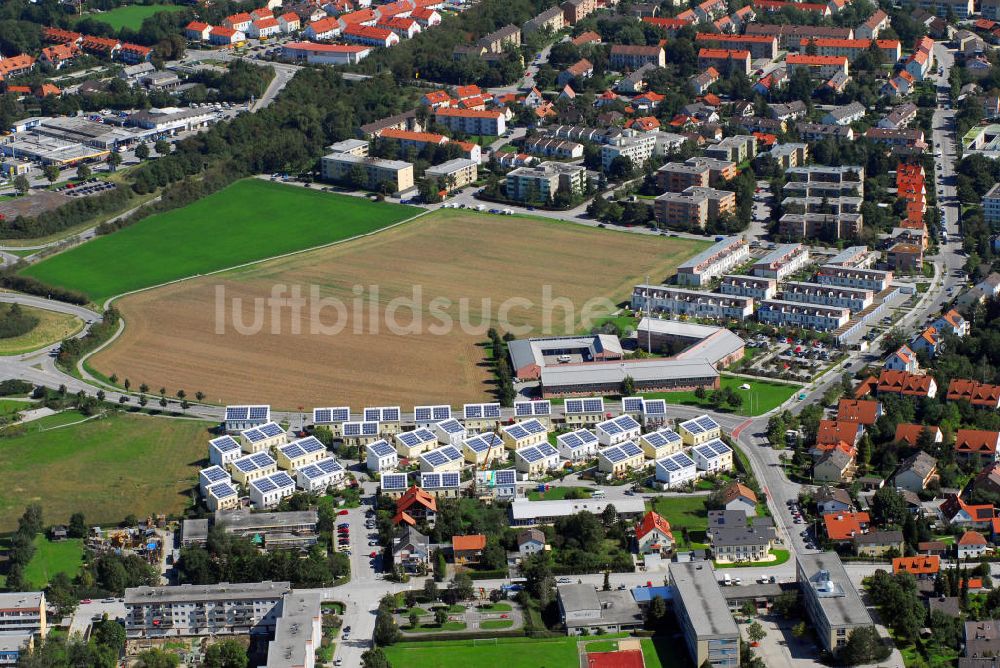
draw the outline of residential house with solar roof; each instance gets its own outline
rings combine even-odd
[[[232,436],[226,435],[209,440],[209,460],[211,464],[224,467],[244,455],[240,445]]]
[[[459,420],[455,418],[451,418],[435,423],[431,428],[440,444],[445,445],[459,446],[468,435],[468,432]]]
[[[248,486],[251,503],[257,509],[274,508],[283,499],[293,494],[296,488],[295,481],[284,471],[279,471],[266,477],[260,478],[250,482]]]
[[[493,430],[497,428],[501,420],[501,408],[499,403],[476,403],[472,404],[464,404],[463,408],[462,421],[467,431],[471,433],[478,433]]]
[[[629,440],[603,449],[598,451],[598,470],[610,476],[617,477],[623,477],[634,471],[642,470],[646,464],[643,450],[634,442]]]
[[[366,446],[366,463],[367,469],[371,472],[381,473],[387,471],[392,471],[396,469],[398,465],[398,452],[387,441],[381,439],[371,443]]]
[[[601,422],[596,425],[595,429],[599,442],[605,446],[615,445],[628,441],[633,441],[638,438],[641,433],[641,426],[635,419],[628,415],[623,415]]]
[[[646,428],[657,428],[663,425],[667,422],[667,405],[665,399],[645,399],[643,402],[643,410],[641,418],[642,425]]]
[[[379,423],[375,422],[357,421],[352,421],[343,423],[343,433],[342,437],[346,445],[359,447],[369,445],[381,439],[380,432]]]
[[[385,472],[380,476],[379,483],[379,493],[392,499],[399,499],[408,488],[409,482],[409,474],[404,472]]]
[[[240,431],[239,438],[243,451],[249,454],[259,452],[269,452],[272,448],[287,444],[287,435],[285,430],[275,422],[268,422],[260,426]]]
[[[594,433],[586,429],[579,429],[574,431],[558,435],[556,439],[557,450],[562,458],[574,463],[592,459],[597,456],[599,441]]]
[[[205,496],[206,506],[213,512],[220,510],[229,510],[239,507],[239,495],[235,487],[230,482],[224,481],[213,484],[206,489]]]
[[[436,449],[426,452],[419,457],[420,472],[432,472],[436,473],[449,472],[460,472],[464,465],[464,458],[460,450],[453,445],[445,445]]]
[[[515,451],[515,467],[517,471],[527,478],[539,477],[554,469],[558,468],[561,460],[558,452],[555,447],[546,442],[526,447]]]
[[[433,432],[426,428],[421,427],[411,431],[407,431],[396,434],[393,439],[397,453],[401,458],[412,459],[429,450],[437,446],[438,442],[437,438]]]
[[[344,467],[334,458],[327,456],[296,470],[296,480],[298,487],[307,492],[322,492],[331,487],[339,487],[344,481],[346,474]]]
[[[379,424],[379,432],[382,437],[389,437],[399,433],[402,429],[401,410],[399,406],[393,406],[389,407],[366,407],[363,412],[363,421],[368,422],[375,422]]]
[[[547,442],[548,435],[547,428],[538,420],[533,418],[501,428],[501,437],[508,450],[516,451],[522,448],[536,445]]]
[[[514,402],[514,420],[518,422],[531,419],[537,419],[547,428],[551,427],[551,423],[552,409],[550,400],[535,400],[531,401],[518,401]]]
[[[452,418],[452,414],[451,407],[447,405],[430,405],[426,406],[415,406],[413,410],[413,416],[414,424],[418,427],[431,428],[435,423]]]
[[[457,498],[461,492],[461,476],[460,472],[453,471],[437,473],[429,472],[419,474],[421,488],[427,493],[437,498]]]
[[[345,406],[343,407],[335,407],[313,408],[313,422],[314,426],[323,426],[329,428],[332,434],[336,438],[342,438],[343,434],[343,423],[351,421],[350,408]]]
[[[517,473],[516,469],[493,470],[475,471],[475,488],[476,496],[481,500],[512,500],[518,496]]]
[[[675,489],[697,479],[698,475],[697,464],[685,452],[678,452],[655,461],[655,480],[660,483],[664,489]]]
[[[309,436],[278,447],[276,460],[279,468],[290,471],[297,471],[301,468],[327,457],[326,446],[313,436]]]
[[[498,434],[491,432],[485,432],[468,438],[463,441],[462,449],[466,462],[473,464],[478,467],[483,466],[489,467],[493,462],[506,459],[507,454],[502,439]]]
[[[604,401],[602,397],[591,397],[589,398],[569,398],[564,401],[564,419],[568,427],[581,426],[593,426],[607,418],[604,407]]]
[[[699,470],[708,475],[732,470],[733,464],[733,450],[720,439],[714,439],[705,443],[692,447],[691,452]]]
[[[637,419],[641,418],[644,411],[644,397],[625,397],[621,399],[622,407],[622,413]]]
[[[270,422],[270,405],[235,405],[226,407],[223,425],[225,431],[233,433],[259,426]]]
[[[199,471],[199,488],[202,494],[204,495],[208,487],[219,482],[231,482],[231,478],[228,472],[219,466],[213,465]]]
[[[681,451],[683,448],[683,441],[681,436],[672,429],[664,427],[654,431],[640,436],[638,443],[642,449],[645,457],[649,459],[658,460],[668,455]]]
[[[421,521],[433,524],[436,518],[437,507],[436,498],[419,487],[415,485],[407,489],[396,502],[396,515],[392,518],[393,525],[406,524],[412,526]]]
[[[246,485],[253,481],[270,475],[277,472],[277,465],[274,459],[266,453],[261,452],[244,456],[232,462],[229,468],[233,480],[240,485]]]
[[[698,445],[721,437],[721,427],[714,419],[707,415],[702,415],[680,423],[678,430],[685,445],[692,446]]]

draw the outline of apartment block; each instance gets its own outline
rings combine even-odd
[[[941,18],[946,18],[952,13],[957,19],[962,20],[969,18],[974,12],[974,5],[973,0],[916,0],[915,5],[918,8],[929,12]]]
[[[793,75],[800,70],[804,70],[813,78],[829,79],[838,74],[849,75],[848,59],[844,56],[827,56],[796,54],[791,54],[786,57],[786,66],[789,76]]]
[[[1000,222],[1000,184],[995,184],[984,196],[982,202],[985,221],[991,223],[996,223]]]
[[[819,331],[834,331],[847,323],[850,318],[850,310],[844,307],[825,306],[782,300],[767,300],[761,302],[757,313],[758,321],[781,327],[802,327]]]
[[[766,278],[773,278],[780,281],[809,264],[809,249],[801,244],[781,244],[771,251],[753,266],[752,272],[754,276]]]
[[[698,167],[703,167],[707,166],[709,169],[709,184],[716,182],[718,180],[729,180],[735,177],[738,173],[737,164],[729,160],[722,160],[707,156],[694,156],[685,161],[686,164]]]
[[[628,45],[616,44],[611,47],[609,58],[610,67],[618,71],[635,70],[648,63],[658,67],[664,67],[666,63],[664,49],[659,46]]]
[[[893,279],[893,272],[887,271],[827,265],[822,265],[819,270],[816,277],[816,282],[822,284],[871,290],[877,294],[889,287]]]
[[[739,135],[725,138],[716,145],[706,148],[705,156],[721,160],[739,163],[755,158],[757,154],[757,138],[750,135]]]
[[[351,181],[356,173],[363,176],[364,183],[358,184],[371,190],[381,190],[383,187],[390,192],[404,192],[414,187],[413,164],[403,161],[358,156],[347,153],[331,153],[321,159],[321,175],[324,180],[333,181]]]
[[[854,312],[863,310],[872,304],[874,295],[872,290],[834,286],[816,283],[789,281],[782,286],[781,300],[827,306],[831,306],[847,308]]]
[[[685,229],[704,228],[709,221],[717,220],[720,215],[735,212],[736,208],[735,192],[718,190],[710,187],[692,186],[679,193],[675,192],[668,192],[656,198],[654,205],[654,211],[657,222],[670,227],[680,227]]]
[[[715,49],[701,48],[698,53],[698,67],[702,70],[706,70],[711,67],[723,75],[738,71],[749,76],[751,59],[750,52],[746,50]]]
[[[525,202],[542,202],[554,196],[558,190],[580,194],[585,190],[587,181],[586,169],[580,166],[554,162],[543,162],[534,166],[517,168],[506,175],[506,193],[509,198]]]
[[[681,192],[690,187],[701,187],[708,186],[710,181],[710,171],[708,165],[693,165],[682,163],[671,162],[665,164],[656,171],[656,182],[658,187],[669,192]]]
[[[27,632],[36,633],[43,637],[48,633],[46,598],[43,591],[35,592],[14,592],[0,593],[0,632]]]
[[[436,178],[441,187],[450,191],[476,182],[479,167],[475,161],[464,158],[456,158],[425,169],[425,176]]]
[[[504,134],[506,130],[506,118],[502,112],[495,110],[485,110],[438,108],[435,112],[435,121],[447,127],[453,131],[460,131],[470,135],[478,135],[499,136]]]
[[[669,574],[673,592],[673,607],[693,665],[698,666],[710,665],[714,668],[737,668],[740,664],[740,633],[719,584],[715,573],[708,561],[669,564]]]
[[[749,51],[752,59],[766,58],[773,61],[778,55],[778,38],[774,35],[733,35],[717,33],[703,33],[699,32],[696,36],[696,43],[700,46],[711,46],[716,45],[720,48]]]
[[[725,238],[680,265],[677,270],[677,281],[679,285],[696,286],[704,285],[746,261],[750,256],[749,244],[742,238],[734,236]]]
[[[616,157],[625,157],[630,159],[634,167],[641,168],[653,154],[656,146],[656,133],[650,132],[648,133],[637,133],[631,136],[624,136],[618,139],[615,143],[603,145],[601,151],[602,167],[607,170]]]
[[[722,277],[719,289],[719,293],[734,296],[748,297],[758,301],[776,298],[777,290],[777,280],[773,278],[767,278],[752,276],[730,274]]]
[[[786,183],[783,189],[783,196],[828,198],[847,196],[864,197],[864,168],[860,166],[840,166],[808,165],[789,169],[786,173]]]
[[[863,217],[858,213],[831,214],[815,213],[785,213],[779,220],[779,235],[788,239],[820,239],[826,241],[835,241],[841,239],[853,239],[858,237],[862,231]]]
[[[816,55],[823,56],[844,56],[851,62],[869,50],[873,41],[869,39],[838,39],[822,38],[814,39],[802,38],[799,43],[800,49],[803,53],[812,45],[816,51]],[[901,58],[901,45],[899,40],[891,40],[876,40],[875,42],[886,63],[894,64]]]
[[[632,309],[650,313],[661,313],[711,319],[733,319],[744,320],[752,316],[754,302],[752,298],[728,295],[664,286],[642,284],[634,287],[631,302]]]
[[[837,215],[853,213],[860,213],[863,197],[846,196],[830,198],[818,197],[802,197],[790,196],[782,199],[782,210],[787,213],[821,213]]]
[[[797,48],[802,38],[854,39],[854,29],[847,28],[794,24],[767,24],[756,22],[752,22],[746,25],[745,35],[764,35],[775,36],[778,40],[780,49],[792,49]]]
[[[853,141],[854,137],[854,131],[852,127],[818,123],[797,122],[796,127],[801,140],[808,142],[817,142],[829,138],[837,140]]]
[[[838,555],[833,551],[810,554],[798,554],[796,560],[797,580],[801,588],[804,605],[823,647],[832,653],[846,644],[851,632],[859,628],[871,626],[873,622],[855,586],[848,576]]]
[[[809,156],[808,144],[804,143],[786,143],[776,145],[767,153],[776,163],[780,169],[787,170],[805,164]]]

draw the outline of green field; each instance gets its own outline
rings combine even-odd
[[[174,5],[136,5],[121,6],[109,11],[94,14],[88,13],[76,18],[77,21],[87,18],[110,25],[116,32],[125,26],[137,31],[145,19],[159,12],[174,12],[181,11],[185,7]]]
[[[583,494],[582,498],[591,498],[592,494],[591,489],[584,487],[551,487],[547,492],[540,492],[534,489],[528,492],[528,498],[533,501],[548,500],[561,500],[565,499],[568,492],[572,489],[581,491]]]
[[[112,234],[104,236],[28,267],[23,273],[48,283],[82,291],[95,302],[126,292],[338,241],[377,230],[415,215],[419,208],[384,203],[248,178],[183,208],[152,216]]]
[[[190,504],[189,492],[196,484],[197,472],[206,456],[209,424],[190,420],[173,420],[137,415],[120,415],[90,420],[82,424],[40,431],[40,427],[51,427],[82,419],[79,414],[68,412],[23,425],[27,433],[0,439],[0,475],[9,482],[0,492],[0,531],[13,530],[25,506],[33,502],[41,503],[46,524],[67,523],[73,512],[84,511],[88,525],[120,522],[128,513],[143,518],[152,513],[179,514]]]
[[[507,668],[566,668],[580,665],[578,644],[588,639],[578,637],[540,639],[522,638],[504,638],[480,640],[467,640],[400,643],[383,648],[393,668],[465,668],[469,666],[503,666]],[[679,668],[687,665],[687,655],[683,649],[665,639],[661,643],[659,638],[642,638],[641,643],[646,668]],[[607,649],[610,645],[603,640],[594,645],[594,649]],[[624,637],[620,635],[606,638]]]
[[[736,413],[746,415],[761,415],[779,406],[787,400],[796,392],[801,390],[801,386],[723,375],[721,379],[721,387],[730,387],[744,397],[744,404]],[[680,404],[684,405],[712,407],[708,398],[702,399],[697,398],[693,392],[663,392],[644,394],[648,398],[664,398],[668,404]],[[738,388],[744,383],[750,385],[751,390],[742,390]]]
[[[671,495],[667,496],[655,497],[652,501],[652,509],[666,519],[670,524],[675,539],[679,545],[683,544],[682,529],[687,528],[691,543],[704,543],[704,534],[707,528],[707,510],[705,506],[706,496],[685,496]]]
[[[25,580],[34,589],[42,589],[46,587],[52,577],[59,572],[65,572],[72,578],[76,576],[82,566],[83,550],[83,539],[69,539],[59,542],[52,542],[40,534],[34,541],[36,551],[24,571]]]

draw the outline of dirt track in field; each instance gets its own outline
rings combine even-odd
[[[90,360],[95,369],[156,388],[185,389],[189,396],[202,390],[212,402],[260,402],[286,409],[324,405],[403,405],[438,402],[455,404],[487,398],[493,386],[481,343],[486,340],[483,312],[496,316],[504,300],[527,298],[534,306],[512,305],[507,319],[515,326],[530,325],[534,336],[542,333],[544,285],[551,286],[552,298],[566,298],[578,308],[595,296],[624,301],[637,281],[663,279],[704,244],[680,239],[644,236],[527,219],[444,211],[369,238],[210,277],[200,278],[126,297],[118,302],[128,326],[116,342]],[[422,289],[419,335],[391,333],[383,313],[394,298],[413,296],[413,285]],[[274,285],[299,286],[306,303],[297,319],[287,304],[277,314],[263,301],[257,309],[252,304],[271,295]],[[313,285],[321,298],[336,298],[345,305],[342,313],[327,305],[316,318],[308,299]],[[395,320],[404,329],[413,324],[413,310],[404,303]],[[553,308],[551,334],[564,333],[564,310]],[[463,297],[469,301],[467,323],[481,331],[465,331],[458,325]],[[342,324],[340,333],[333,335],[310,331],[317,322],[331,330]],[[240,333],[234,323],[233,310],[241,315],[250,334]],[[359,317],[355,286],[364,286],[364,308]],[[443,313],[450,316],[455,325],[443,335]],[[430,300],[444,297],[453,303],[434,307]],[[370,318],[373,303],[378,317]],[[485,309],[481,299],[492,300]]]

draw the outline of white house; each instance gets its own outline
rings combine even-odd
[[[369,471],[374,472],[393,471],[398,465],[398,452],[387,441],[381,439],[366,446],[366,464]]]
[[[693,447],[692,452],[694,459],[699,470],[709,474],[731,470],[733,465],[733,450],[720,439],[715,439]]]
[[[296,480],[299,487],[308,492],[321,492],[332,486],[338,486],[343,482],[346,472],[343,466],[335,459],[331,457],[327,457],[298,469],[296,473]]]
[[[270,405],[239,405],[237,406],[227,406],[225,412],[224,429],[228,432],[236,432],[265,424],[270,422]]]
[[[224,481],[215,484],[208,488],[205,495],[206,506],[212,511],[233,509],[239,506],[239,494],[233,485],[229,482]]]
[[[966,531],[956,543],[957,549],[957,555],[960,560],[965,559],[978,559],[991,550],[985,537],[977,531]]]
[[[653,511],[648,511],[636,528],[636,534],[637,546],[639,554],[657,554],[672,551],[674,543],[674,539],[669,522],[663,517]]]
[[[545,547],[545,535],[541,530],[534,528],[531,528],[520,531],[517,535],[518,551],[522,556],[528,556],[543,551]]]
[[[209,440],[209,460],[211,464],[224,467],[242,456],[242,449],[235,439],[228,435],[225,435]]]
[[[434,424],[432,429],[441,445],[452,445],[459,446],[468,435],[467,431],[460,421],[454,418],[451,418]]]
[[[247,30],[247,34],[250,38],[259,39],[265,39],[275,35],[281,34],[281,25],[277,19],[271,17],[258,20],[251,23]]]
[[[452,414],[451,407],[447,405],[429,405],[425,406],[414,406],[413,413],[414,424],[418,427],[430,428],[434,424],[452,418]]]
[[[638,438],[641,432],[641,426],[634,418],[627,414],[612,419],[601,422],[596,425],[596,432],[600,443],[606,446],[615,445],[627,441],[633,441]]]
[[[655,478],[666,489],[674,489],[696,479],[698,475],[696,463],[684,452],[678,452],[655,461]]]
[[[295,481],[284,471],[279,471],[264,478],[252,481],[249,485],[249,493],[252,505],[258,509],[273,508],[284,498],[292,495],[295,491]]]
[[[599,443],[596,435],[588,430],[582,428],[571,432],[561,434],[556,437],[557,445],[557,450],[562,458],[574,463],[580,461],[592,459],[596,456]]]
[[[204,495],[207,489],[213,485],[220,482],[232,482],[229,473],[218,465],[214,465],[199,471],[199,487],[202,494]]]

